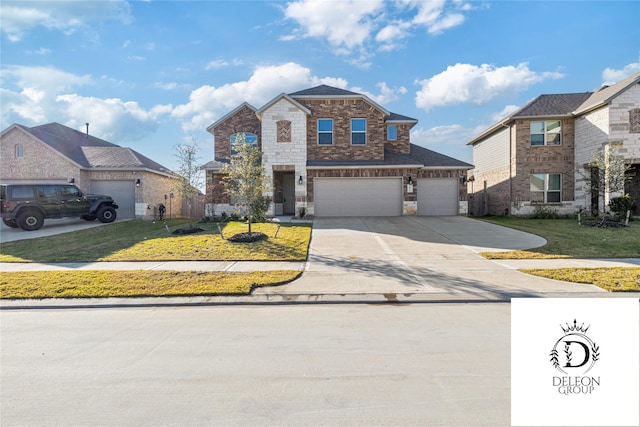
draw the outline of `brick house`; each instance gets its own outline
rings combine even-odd
[[[590,164],[594,150],[615,147],[631,167],[631,180],[626,183],[625,190],[635,201],[640,201],[640,120],[640,72],[622,81],[594,92],[541,95],[508,117],[489,128],[467,143],[473,147],[474,169],[468,185],[470,193],[470,212],[474,215],[501,215],[505,213],[524,215],[532,213],[537,206],[548,206],[563,214],[573,214],[580,208],[601,212],[611,197],[620,194],[607,194],[602,201],[589,188]]]
[[[44,182],[51,183],[73,183],[86,193],[106,194],[112,196],[119,205],[118,218],[134,218],[148,219],[153,218],[155,208],[160,203],[165,203],[169,215],[169,203],[164,200],[165,195],[169,196],[173,190],[172,216],[181,216],[182,209],[179,194],[179,177],[168,169],[132,149],[119,146],[57,123],[51,123],[40,126],[29,127],[18,124],[11,125],[0,133],[0,151],[1,157],[0,181],[4,183]]]
[[[281,94],[258,109],[245,102],[207,128],[214,137],[215,160],[205,165],[207,181],[207,199],[215,214],[230,213],[239,208],[223,189],[221,168],[229,161],[232,140],[240,133],[245,133],[247,143],[256,143],[262,151],[262,160],[271,189],[265,195],[272,198],[269,215],[297,215],[301,207],[315,216],[390,216],[411,214],[426,215],[450,215],[467,214],[465,175],[472,165],[410,143],[410,131],[418,120],[390,112],[364,95],[341,89],[323,85],[289,94]]]

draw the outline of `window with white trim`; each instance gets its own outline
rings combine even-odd
[[[24,157],[24,150],[23,146],[24,145],[18,144],[16,145],[15,146],[15,156],[16,158],[20,158]]]
[[[317,139],[319,145],[333,145],[333,119],[318,119],[317,123],[318,129],[318,141]]]
[[[352,145],[366,145],[366,119],[360,118],[351,119],[351,141]]]
[[[562,199],[561,196],[561,191],[562,185],[561,174],[532,174],[530,177],[530,190],[532,193],[536,193],[540,195],[540,201],[547,203],[560,203]]]
[[[530,123],[530,142],[531,146],[557,145],[561,145],[561,121],[558,120],[554,121],[536,121]]]
[[[237,150],[233,149],[235,143],[243,142],[247,144],[256,145],[258,140],[257,135],[252,133],[246,132],[238,132],[240,133],[235,133],[230,136],[231,152],[232,156],[233,155],[237,154]],[[244,138],[244,141],[241,139]]]
[[[391,125],[387,126],[387,140],[391,140],[393,141],[397,140],[397,126],[395,125]]]

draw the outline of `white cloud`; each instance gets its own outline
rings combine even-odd
[[[548,79],[558,79],[564,76],[559,72],[544,72],[540,73],[530,70],[527,63],[522,63],[516,66],[497,67],[487,64],[483,64],[479,66],[459,63],[448,67],[445,71],[430,78],[415,82],[422,87],[416,94],[416,106],[428,111],[434,107],[470,103],[481,105],[496,97],[509,93],[517,93],[525,90],[530,86]]]
[[[377,103],[383,106],[396,100],[402,95],[407,94],[407,89],[401,85],[399,88],[389,88],[385,82],[380,82],[375,85],[380,89],[380,94],[376,95],[369,92],[359,87],[353,87],[349,90],[365,95],[372,100]]]
[[[96,84],[90,75],[80,76],[49,67],[25,67],[11,66],[2,69],[3,87],[0,93],[2,98],[1,111],[3,129],[12,123],[19,123],[31,126],[56,121],[79,129],[83,128],[85,122],[90,122],[95,135],[116,142],[139,139],[155,131],[162,116],[167,115],[174,109],[171,105],[158,105],[146,110],[137,103],[118,99],[103,99],[95,97],[85,97],[72,92],[83,86]],[[101,76],[100,82],[112,82],[107,76]]]
[[[435,35],[462,24],[465,20],[464,14],[474,9],[472,5],[459,0],[450,1],[446,0],[403,0],[394,2],[349,0],[330,1],[322,0],[299,0],[288,3],[283,9],[285,17],[297,23],[299,27],[291,33],[280,38],[285,41],[309,37],[324,39],[332,46],[334,54],[344,56],[355,54],[359,57],[348,62],[365,69],[369,66],[370,50],[390,51],[399,48],[402,41],[410,37],[415,29],[425,28],[429,34]],[[372,47],[375,42],[378,47]]]
[[[623,69],[619,70],[608,68],[605,69],[602,74],[603,85],[611,85],[616,83],[636,73],[640,72],[640,62],[636,62],[627,65],[623,67]]]
[[[110,20],[115,20],[125,23],[133,22],[129,3],[125,1],[96,1],[70,0],[64,1],[3,2],[0,6],[0,20],[2,24],[2,31],[10,41],[15,42],[20,40],[32,29],[39,26],[69,34],[81,28],[86,28],[92,23]]]
[[[514,105],[507,105],[502,110],[491,115],[492,122],[495,123],[508,117],[513,113],[519,109],[521,107]]]
[[[92,133],[101,138],[112,141],[130,141],[140,139],[157,130],[159,114],[170,111],[170,107],[164,107],[158,106],[148,111],[140,107],[137,102],[125,101],[116,98],[110,99],[104,99],[93,97],[85,97],[75,94],[59,95],[55,100],[64,116],[68,117],[65,124],[71,127],[79,128],[88,121],[91,125]]]
[[[314,0],[300,0],[287,4],[284,10],[286,18],[294,20],[302,27],[302,37],[308,37],[325,38],[332,46],[346,48],[348,52],[355,47],[362,45],[374,29],[374,19],[384,10],[384,4],[382,0],[363,1],[353,0],[336,1]]]

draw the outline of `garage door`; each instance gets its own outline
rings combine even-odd
[[[418,193],[418,215],[431,216],[458,215],[458,201],[459,195],[458,180],[454,178],[452,179],[419,179],[417,191]]]
[[[314,212],[316,216],[396,216],[402,214],[402,183],[401,178],[315,178],[314,183]]]
[[[111,196],[117,203],[119,207],[117,211],[117,218],[135,218],[135,185],[134,181],[91,181],[91,193]]]

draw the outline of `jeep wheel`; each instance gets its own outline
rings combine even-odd
[[[97,216],[98,220],[103,223],[108,223],[113,222],[116,218],[116,213],[115,209],[109,206],[103,206],[98,209]]]
[[[17,218],[17,223],[22,230],[30,231],[39,230],[42,226],[44,221],[44,217],[42,213],[38,211],[34,210],[30,210],[25,212],[20,213]]]
[[[7,226],[11,228],[19,228],[18,224],[17,224],[16,220],[11,219],[11,220],[3,218],[3,223]]]

